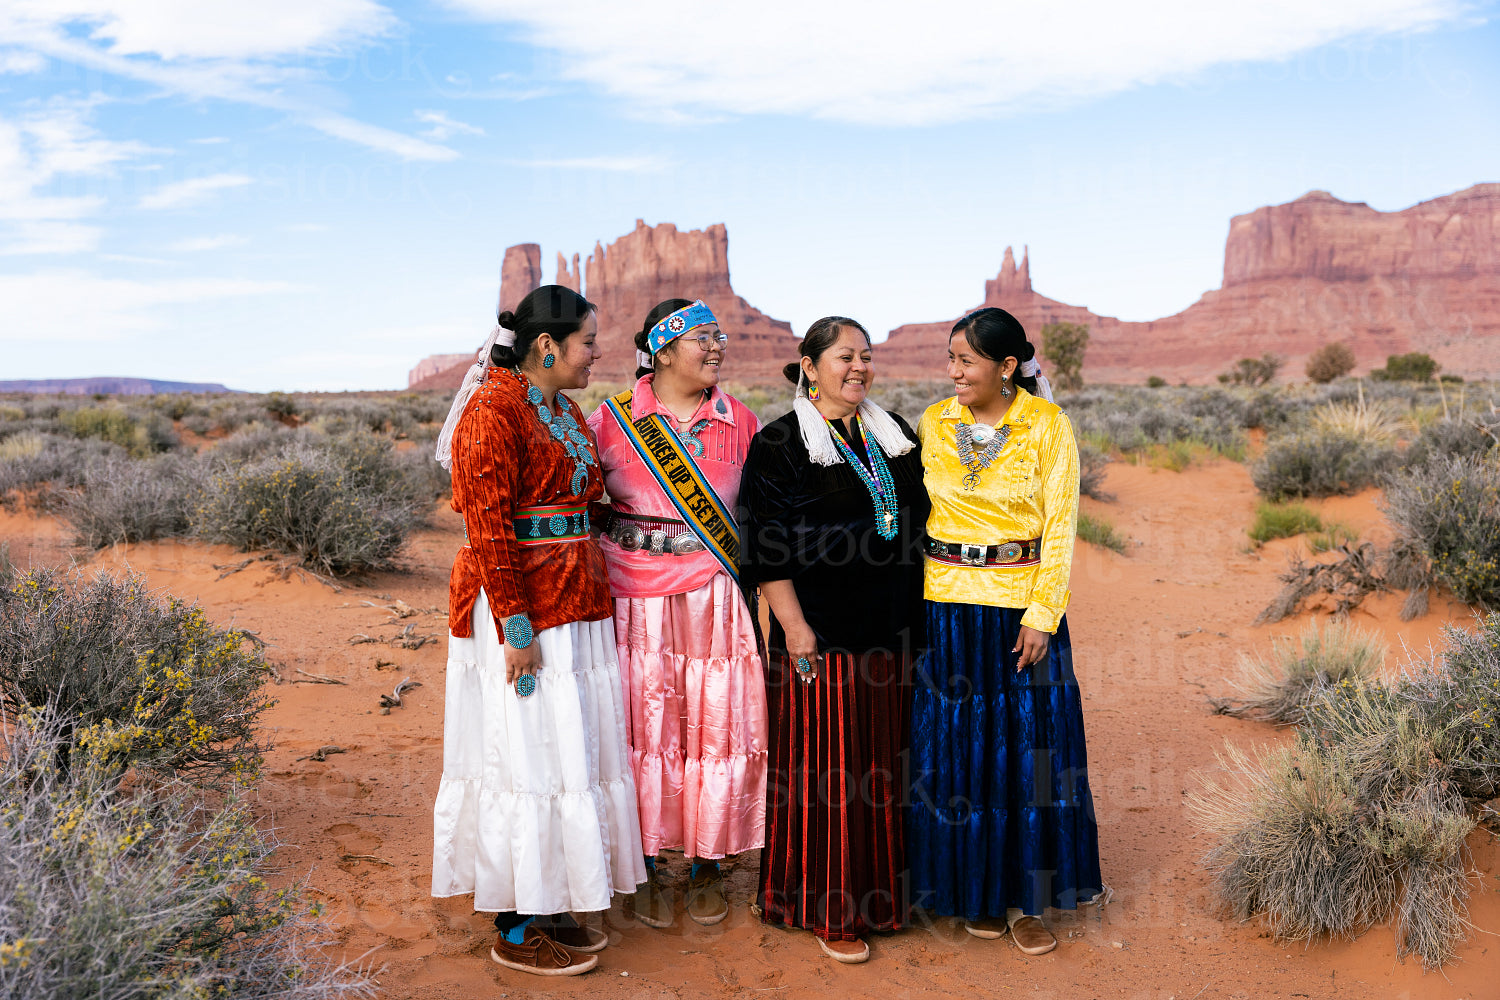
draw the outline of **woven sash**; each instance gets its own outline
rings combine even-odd
[[[740,538],[737,524],[675,431],[658,414],[650,414],[637,421],[631,421],[629,409],[633,393],[628,391],[606,400],[606,405],[633,447],[688,526],[733,578],[737,581]]]

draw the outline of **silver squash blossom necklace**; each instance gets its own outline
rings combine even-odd
[[[1010,425],[1004,425],[997,430],[987,425],[976,425],[960,422],[957,427],[956,440],[957,454],[960,462],[968,471],[963,480],[964,487],[970,491],[976,490],[980,480],[980,474],[992,464],[1007,443],[1011,430]],[[980,444],[983,449],[976,454],[975,444]]]

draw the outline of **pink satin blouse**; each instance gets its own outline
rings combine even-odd
[[[737,506],[742,466],[760,422],[751,410],[733,397],[714,387],[688,423],[682,425],[657,399],[652,388],[653,375],[645,375],[634,386],[631,408],[633,419],[659,412],[681,436],[705,419],[709,425],[696,435],[705,451],[695,460],[731,513]],[[620,513],[679,520],[683,519],[629,442],[615,417],[602,404],[587,420],[595,436],[606,487],[613,508]],[[693,591],[707,583],[722,567],[708,551],[679,555],[650,555],[643,551],[626,551],[607,538],[600,540],[615,598],[661,597]]]

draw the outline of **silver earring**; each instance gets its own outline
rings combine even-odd
[[[1002,385],[1000,391],[1002,398],[1008,399],[1012,394],[1008,386],[1008,378],[1002,377]]]

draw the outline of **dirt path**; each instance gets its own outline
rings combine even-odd
[[[1111,906],[1052,921],[1062,943],[1050,956],[1028,960],[1008,943],[969,939],[950,919],[873,941],[869,964],[843,968],[822,957],[810,936],[765,928],[747,914],[758,858],[743,856],[730,874],[731,917],[713,929],[682,920],[665,932],[629,926],[616,910],[607,919],[614,939],[595,974],[551,982],[508,972],[488,961],[489,921],[461,900],[430,899],[431,801],[439,779],[447,569],[461,537],[457,519],[444,509],[410,548],[411,573],[387,575],[337,592],[311,578],[281,577],[265,562],[218,578],[244,558],[225,549],[160,542],[105,551],[87,565],[135,568],[157,586],[204,605],[214,619],[259,631],[284,675],[268,723],[276,732],[258,802],[287,844],[280,856],[291,872],[311,872],[311,883],[328,904],[351,955],[373,948],[390,997],[587,996],[640,998],[738,996],[897,998],[973,994],[1202,1000],[1257,997],[1472,998],[1495,996],[1500,967],[1500,899],[1496,894],[1500,852],[1483,830],[1470,840],[1479,869],[1470,915],[1479,929],[1444,974],[1425,974],[1415,959],[1396,964],[1391,929],[1379,928],[1353,942],[1275,945],[1258,926],[1229,923],[1214,915],[1205,877],[1194,863],[1205,848],[1185,814],[1184,795],[1227,737],[1246,747],[1280,738],[1272,727],[1213,716],[1206,706],[1240,651],[1262,650],[1273,635],[1295,633],[1301,620],[1256,629],[1249,624],[1278,588],[1277,577],[1296,541],[1245,549],[1255,498],[1244,466],[1219,462],[1179,473],[1115,464],[1107,476],[1113,504],[1085,503],[1137,542],[1125,557],[1080,544],[1074,571],[1070,623],[1085,706],[1105,876],[1116,892]],[[1383,631],[1394,647],[1427,648],[1445,621],[1467,622],[1467,609],[1439,601],[1422,620],[1399,623],[1397,596],[1370,599],[1355,620]],[[1369,536],[1383,530],[1372,494],[1318,506]],[[59,551],[52,522],[4,514],[5,535],[35,530],[38,556]],[[348,642],[356,633],[388,639],[408,627],[438,639],[414,650]],[[406,676],[423,684],[387,715],[379,714],[378,698]],[[403,619],[378,606],[399,599],[419,613]],[[345,749],[321,762],[303,758],[326,744]],[[345,684],[315,684],[297,670],[343,679]]]

